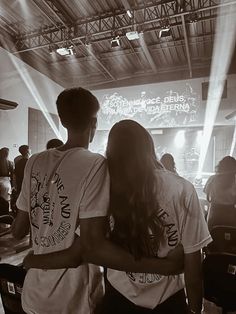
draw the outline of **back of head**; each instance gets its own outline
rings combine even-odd
[[[218,164],[216,168],[218,176],[215,177],[216,183],[219,187],[220,188],[227,188],[231,186],[235,181],[236,169],[236,159],[230,156],[225,156]]]
[[[56,139],[52,139],[47,142],[46,147],[47,150],[52,148],[56,148],[62,146],[64,144],[60,139],[54,138]]]
[[[4,147],[0,149],[0,159],[2,160],[6,160],[8,158],[9,154],[9,149],[6,147]]]
[[[138,123],[132,120],[122,120],[114,125],[110,131],[108,138],[108,142],[107,149],[106,153],[110,170],[114,178],[123,177],[122,180],[124,180],[129,184],[131,189],[135,186],[137,189],[137,182],[134,184],[135,177],[140,176],[150,167],[154,168],[154,165],[158,167],[155,153],[153,141],[148,131],[144,128]]]
[[[27,145],[22,145],[19,147],[19,151],[22,156],[25,156],[29,154],[29,146]]]
[[[158,208],[158,204],[156,192],[156,185],[155,168],[160,167],[156,159],[152,138],[145,128],[136,122],[131,120],[124,120],[115,124],[109,133],[107,149],[107,156],[108,166],[111,178],[111,214],[113,215],[115,223],[114,228],[114,235],[126,245],[134,255],[139,256],[145,254],[149,255],[148,248],[150,221],[154,221],[153,216],[156,212]],[[153,224],[156,234],[159,234],[159,224]]]
[[[96,97],[89,91],[83,88],[80,87],[76,88],[67,89],[60,93],[56,101],[58,113],[62,124],[66,129],[83,130],[87,128],[92,118],[96,116],[97,112],[99,109],[99,103]]]
[[[161,162],[167,170],[174,172],[176,171],[175,167],[175,163],[174,159],[172,155],[168,153],[167,153],[163,155],[160,160]]]
[[[236,172],[236,161],[234,157],[229,156],[225,156],[219,163],[217,167],[217,173],[223,173]]]

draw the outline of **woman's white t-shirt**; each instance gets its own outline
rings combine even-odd
[[[164,236],[162,240],[158,252],[155,254],[160,257],[165,257],[169,251],[173,249],[180,243],[182,243],[185,254],[196,252],[208,244],[212,241],[204,217],[196,192],[192,184],[181,177],[166,170],[156,170],[156,176],[158,189],[157,193],[157,197],[159,204],[159,208],[157,215],[161,221],[164,227]],[[158,274],[125,272],[108,269],[108,280],[115,289],[136,305],[152,309],[183,288],[184,284],[183,275],[162,276]]]

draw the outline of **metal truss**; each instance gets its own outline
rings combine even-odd
[[[133,17],[130,19],[124,11],[113,12],[105,16],[89,18],[82,20],[75,24],[66,16],[59,15],[58,10],[55,5],[55,1],[45,0],[44,1],[50,9],[50,12],[54,12],[54,25],[34,31],[20,34],[14,37],[14,41],[16,48],[16,52],[22,52],[41,48],[53,44],[57,44],[64,43],[69,41],[78,46],[83,45],[88,37],[91,42],[96,41],[104,40],[104,37],[110,37],[114,35],[123,35],[127,32],[135,29],[142,30],[146,32],[155,30],[159,30],[164,20],[171,26],[176,25],[176,18],[184,16],[186,21],[188,16],[193,13],[202,12],[207,10],[211,13],[205,18],[211,18],[210,14],[214,14],[214,9],[223,6],[235,4],[236,1],[226,1],[221,3],[220,0],[201,0],[196,2],[192,0],[183,0],[184,6],[179,4],[179,1],[152,1],[150,4],[132,8]],[[197,7],[193,4],[197,2]]]

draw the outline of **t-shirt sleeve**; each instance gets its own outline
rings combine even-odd
[[[82,199],[80,203],[79,214],[79,218],[83,219],[97,217],[106,216],[108,211],[109,203],[110,184],[110,180],[106,160],[103,158],[99,158],[95,163],[92,168],[86,180],[85,190]]]
[[[181,234],[183,248],[185,254],[193,253],[208,245],[212,240],[201,208],[197,194],[193,186],[192,189],[188,189],[186,192],[185,203],[185,207],[184,211],[186,211],[184,216],[185,218],[183,222],[183,226]]]
[[[30,188],[31,172],[32,166],[36,156],[34,155],[27,161],[24,172],[24,177],[23,179],[21,191],[17,200],[16,204],[17,208],[18,208],[23,211],[29,212],[30,208]]]

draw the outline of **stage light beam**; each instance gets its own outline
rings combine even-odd
[[[224,87],[224,82],[226,78],[235,45],[236,37],[236,4],[234,4],[224,7],[220,7],[218,10],[218,15],[216,25],[216,31],[214,43],[213,54],[211,68],[210,80],[207,100],[202,141],[200,152],[199,164],[198,169],[198,174],[201,174],[205,160],[213,129],[220,103]]]
[[[32,78],[29,73],[27,68],[22,60],[19,63],[16,57],[9,52],[8,51],[8,55],[12,63],[18,72],[21,78],[25,84],[29,91],[32,96],[43,114],[51,127],[56,136],[60,139],[63,140],[62,136],[54,122],[45,104],[44,103],[42,98]],[[6,50],[9,50],[6,42],[2,40],[3,45]]]
[[[235,124],[233,137],[232,141],[229,155],[232,156],[233,156],[234,150],[235,150],[236,140],[236,121],[235,119]]]
[[[181,148],[184,146],[185,142],[185,131],[183,130],[179,130],[176,134],[176,135],[174,140],[176,147]]]

